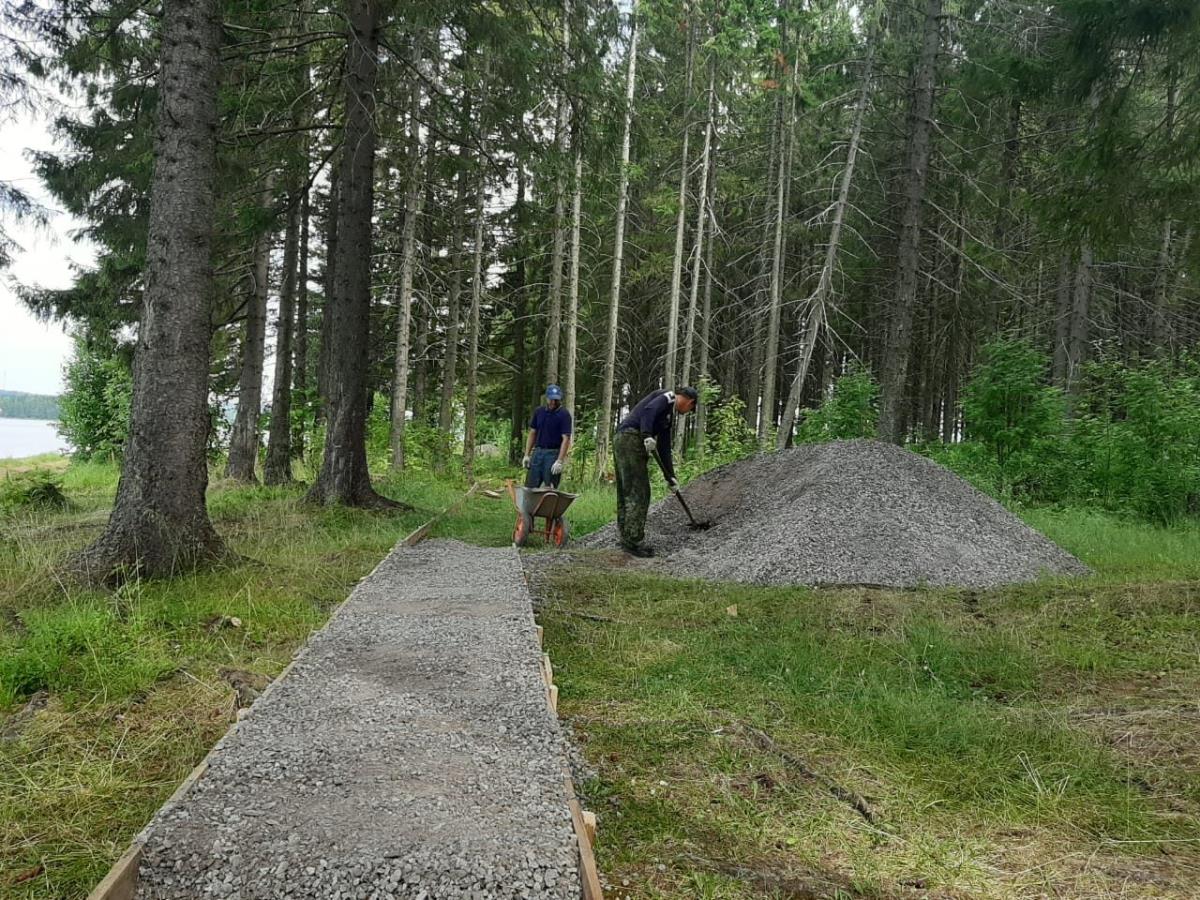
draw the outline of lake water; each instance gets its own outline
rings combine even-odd
[[[9,458],[18,458],[64,451],[69,448],[66,442],[56,431],[57,423],[52,421],[0,417],[0,459]]]

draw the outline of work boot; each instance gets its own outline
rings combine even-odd
[[[624,552],[632,556],[639,558],[649,558],[655,555],[653,548],[645,545],[638,545],[633,547],[623,547]]]

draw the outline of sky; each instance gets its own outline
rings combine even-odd
[[[72,240],[71,234],[82,225],[53,204],[33,173],[27,151],[53,149],[54,141],[42,116],[34,112],[4,122],[0,130],[0,180],[12,183],[40,202],[50,213],[48,225],[39,228],[5,218],[4,229],[22,248],[13,253],[14,262],[10,269],[0,273],[0,389],[57,395],[62,389],[62,368],[70,353],[71,341],[62,324],[39,322],[18,299],[13,290],[13,282],[39,287],[67,287],[72,281],[72,263],[86,267],[94,262],[94,248]]]

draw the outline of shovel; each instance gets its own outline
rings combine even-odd
[[[683,497],[681,490],[677,488],[672,490],[672,492],[682,506],[689,520],[689,528],[693,530],[706,530],[712,527],[712,522],[708,520],[698,520],[693,516],[692,512]],[[666,474],[661,457],[656,448],[654,455],[666,478]]]

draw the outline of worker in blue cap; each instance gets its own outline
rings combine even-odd
[[[545,390],[546,404],[535,410],[531,419],[522,464],[527,471],[525,486],[530,489],[545,486],[557,488],[559,484],[572,439],[572,417],[570,412],[562,406],[563,390],[556,384],[549,384]]]

